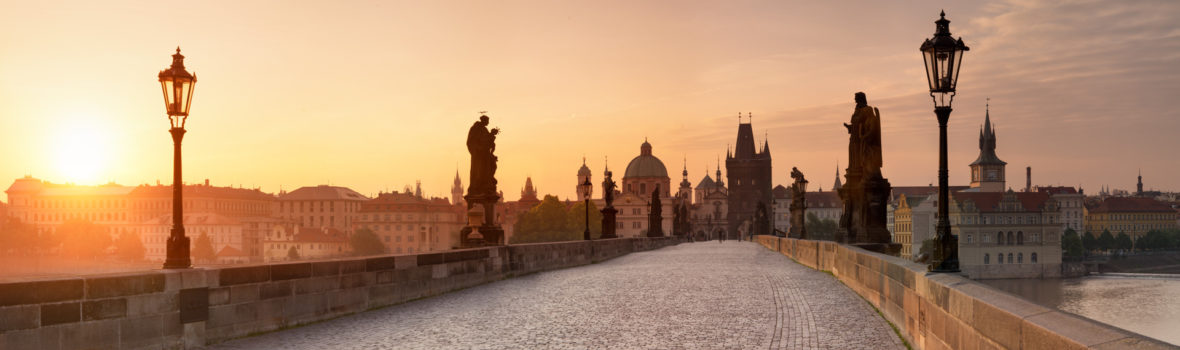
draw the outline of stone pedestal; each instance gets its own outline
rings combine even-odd
[[[602,222],[602,228],[601,239],[617,238],[616,231],[617,225],[616,220],[617,210],[612,206],[608,206],[600,211],[603,215]]]
[[[469,195],[463,197],[466,201],[469,212],[475,211],[482,212],[482,219],[475,222],[469,222],[468,226],[463,228],[460,232],[461,242],[461,247],[468,248],[490,245],[506,245],[504,231],[498,224],[496,216],[495,205],[498,201],[500,197],[494,194],[490,195]]]
[[[791,224],[787,234],[789,238],[808,239],[805,224],[805,205],[801,205],[796,202],[792,202],[790,205],[791,218],[790,220]]]
[[[892,244],[891,236],[886,227],[887,219],[887,209],[891,187],[889,181],[880,177],[864,179],[858,173],[850,171],[846,176],[848,182],[838,192],[844,205],[844,210],[837,233],[839,242],[851,244]]]

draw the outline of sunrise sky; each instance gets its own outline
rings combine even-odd
[[[976,1],[756,1],[139,1],[2,1],[0,14],[0,188],[26,174],[54,182],[139,184],[171,181],[171,141],[156,73],[167,67],[178,44],[198,79],[184,147],[186,181],[261,188],[268,192],[326,183],[350,187],[366,194],[399,189],[420,179],[427,194],[446,196],[457,168],[467,178],[466,131],[483,109],[503,131],[498,144],[500,188],[514,201],[528,175],[543,193],[573,196],[576,171],[585,155],[599,183],[605,156],[619,175],[647,137],[677,184],[684,157],[694,185],[736,139],[737,112],[751,112],[758,143],[769,134],[776,183],[787,184],[792,165],[804,171],[814,186],[830,189],[837,163],[847,158],[844,123],[852,112],[854,92],[864,91],[883,116],[884,172],[895,186],[936,183],[938,131],[917,47],[932,34],[939,10],[946,9],[952,32],[969,45],[949,128],[951,184],[968,183],[968,165],[978,154],[978,134],[988,96],[998,136],[998,155],[1008,163],[1008,186],[1023,188],[1025,166],[1032,166],[1035,184],[1080,185],[1093,194],[1103,185],[1130,190],[1141,167],[1147,188],[1180,191],[1180,108],[1180,1],[1014,1],[983,3]]]

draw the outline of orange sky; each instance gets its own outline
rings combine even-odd
[[[883,114],[886,175],[894,185],[921,185],[936,182],[937,129],[917,47],[933,32],[939,9],[946,8],[952,31],[972,47],[965,60],[950,129],[951,174],[954,185],[968,182],[967,166],[978,153],[977,138],[987,96],[997,128],[999,156],[1009,163],[1009,186],[1022,187],[1024,166],[1033,166],[1035,184],[1082,185],[1092,194],[1103,184],[1130,190],[1141,167],[1148,188],[1179,190],[1180,112],[1171,106],[1180,90],[1180,2],[1068,2],[1015,0],[984,5],[962,1],[827,3],[816,2],[550,1],[309,2],[295,1],[7,2],[0,16],[0,183],[28,174],[54,182],[139,184],[171,181],[171,141],[155,74],[168,66],[173,48],[179,44],[198,80],[184,148],[186,181],[262,188],[265,192],[326,183],[351,187],[365,194],[399,189],[420,179],[427,194],[446,196],[457,167],[466,176],[468,158],[463,143],[467,129],[483,109],[503,131],[498,145],[500,188],[514,200],[528,175],[543,193],[573,196],[574,176],[584,153],[599,182],[605,156],[619,174],[647,136],[677,183],[685,156],[694,185],[734,139],[738,112],[751,112],[759,144],[769,134],[776,183],[789,183],[789,168],[797,165],[817,187],[830,188],[837,162],[847,157],[844,123],[852,111],[852,93],[863,90]]]

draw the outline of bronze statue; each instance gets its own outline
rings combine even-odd
[[[481,115],[479,121],[475,122],[469,130],[467,141],[467,147],[471,155],[470,184],[467,195],[480,196],[493,196],[497,194],[496,187],[497,182],[494,177],[498,158],[494,155],[495,147],[495,139],[499,132],[498,128],[488,130],[489,118],[485,115]]]

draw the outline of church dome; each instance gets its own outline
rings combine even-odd
[[[630,161],[625,172],[624,178],[649,177],[654,177],[667,178],[668,174],[664,163],[652,155],[652,145],[645,140],[641,147],[641,154]]]
[[[577,175],[580,176],[591,176],[591,171],[588,167],[584,162],[580,169],[578,170]]]

